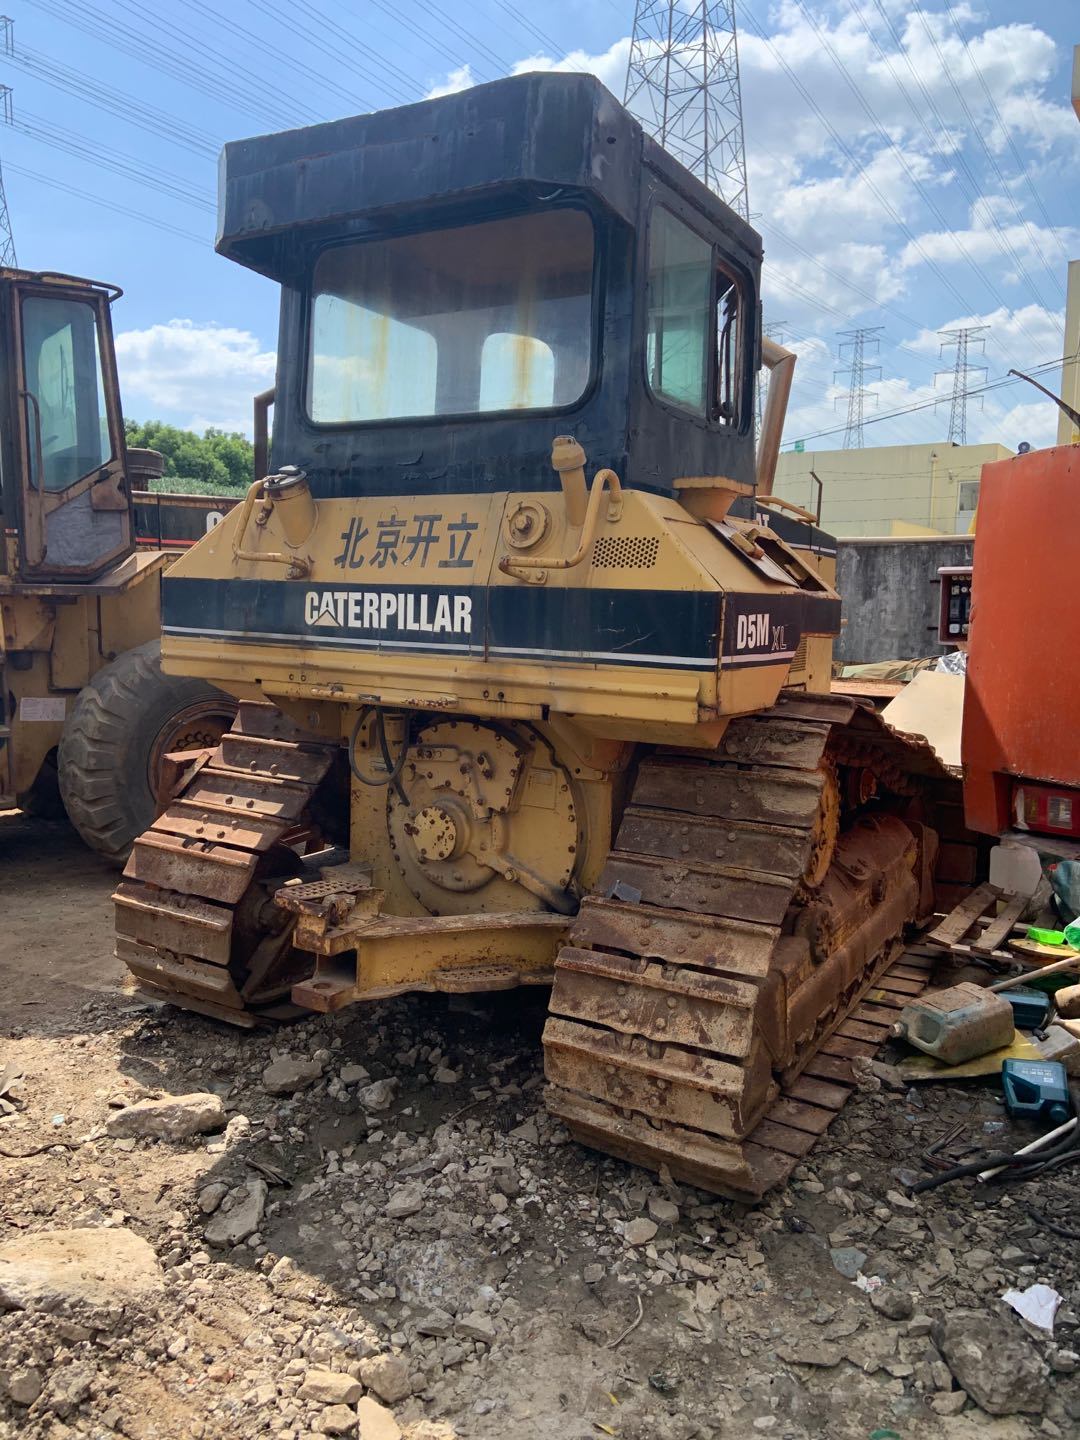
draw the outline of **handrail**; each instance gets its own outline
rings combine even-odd
[[[265,481],[261,479],[253,482],[248,488],[242,506],[233,541],[232,552],[235,561],[282,564],[293,569],[295,574],[300,575],[310,573],[310,564],[296,557],[279,552],[265,552],[244,550],[242,544],[257,496],[263,489]]]
[[[804,508],[779,496],[770,494],[764,495],[755,495],[755,503],[767,506],[774,506],[792,512],[812,524],[818,524],[819,518]]]
[[[576,567],[583,561],[594,539],[598,522],[600,506],[605,489],[611,492],[608,520],[613,522],[620,517],[622,504],[622,485],[613,469],[604,468],[597,472],[593,480],[577,549],[568,557],[545,556],[505,555],[498,561],[498,568],[503,573],[514,575],[521,569],[536,570],[564,570]]]

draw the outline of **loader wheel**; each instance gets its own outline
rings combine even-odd
[[[157,773],[163,756],[168,752],[216,745],[236,714],[236,702],[202,680],[165,675],[160,665],[160,642],[155,640],[128,651],[104,668],[80,691],[65,726],[59,749],[59,789],[70,820],[85,843],[116,865],[123,864],[136,837],[151,825],[156,815]]]

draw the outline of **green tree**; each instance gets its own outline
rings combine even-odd
[[[203,435],[158,421],[137,422],[129,420],[125,425],[127,446],[157,450],[164,456],[165,464],[163,480],[154,483],[153,489],[180,491],[186,493],[241,493],[251,481],[253,463],[253,446],[242,433],[208,428]]]

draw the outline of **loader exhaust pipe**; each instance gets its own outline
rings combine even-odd
[[[796,354],[763,335],[762,340],[762,363],[769,371],[769,381],[758,448],[756,472],[756,486],[759,498],[772,494],[783,430],[796,360]]]

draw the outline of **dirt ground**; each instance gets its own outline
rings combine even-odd
[[[736,1440],[761,1434],[781,1440],[1003,1440],[1076,1434],[1080,1425],[1080,1295],[1074,1245],[1051,1227],[1080,1223],[1068,1171],[1008,1191],[963,1183],[911,1201],[902,1191],[923,1150],[962,1122],[958,1146],[1013,1142],[990,1085],[903,1093],[867,1082],[785,1191],[752,1211],[582,1150],[543,1114],[540,1048],[544,996],[506,994],[461,1009],[438,997],[411,997],[251,1035],[137,1000],[111,954],[111,874],[63,827],[0,812],[0,1077],[7,1085],[0,1135],[0,1436],[129,1436],[134,1440],[344,1434],[364,1440],[618,1436],[625,1440]],[[10,1255],[72,1228],[95,1231],[97,1297],[52,1293],[39,1305],[19,1301]],[[120,1135],[116,1118],[133,1100],[197,1092],[222,1112],[207,1133],[178,1139]],[[999,1297],[1042,1280],[1064,1296],[1052,1337],[1026,1328]],[[145,1288],[136,1290],[132,1246],[146,1259]]]

